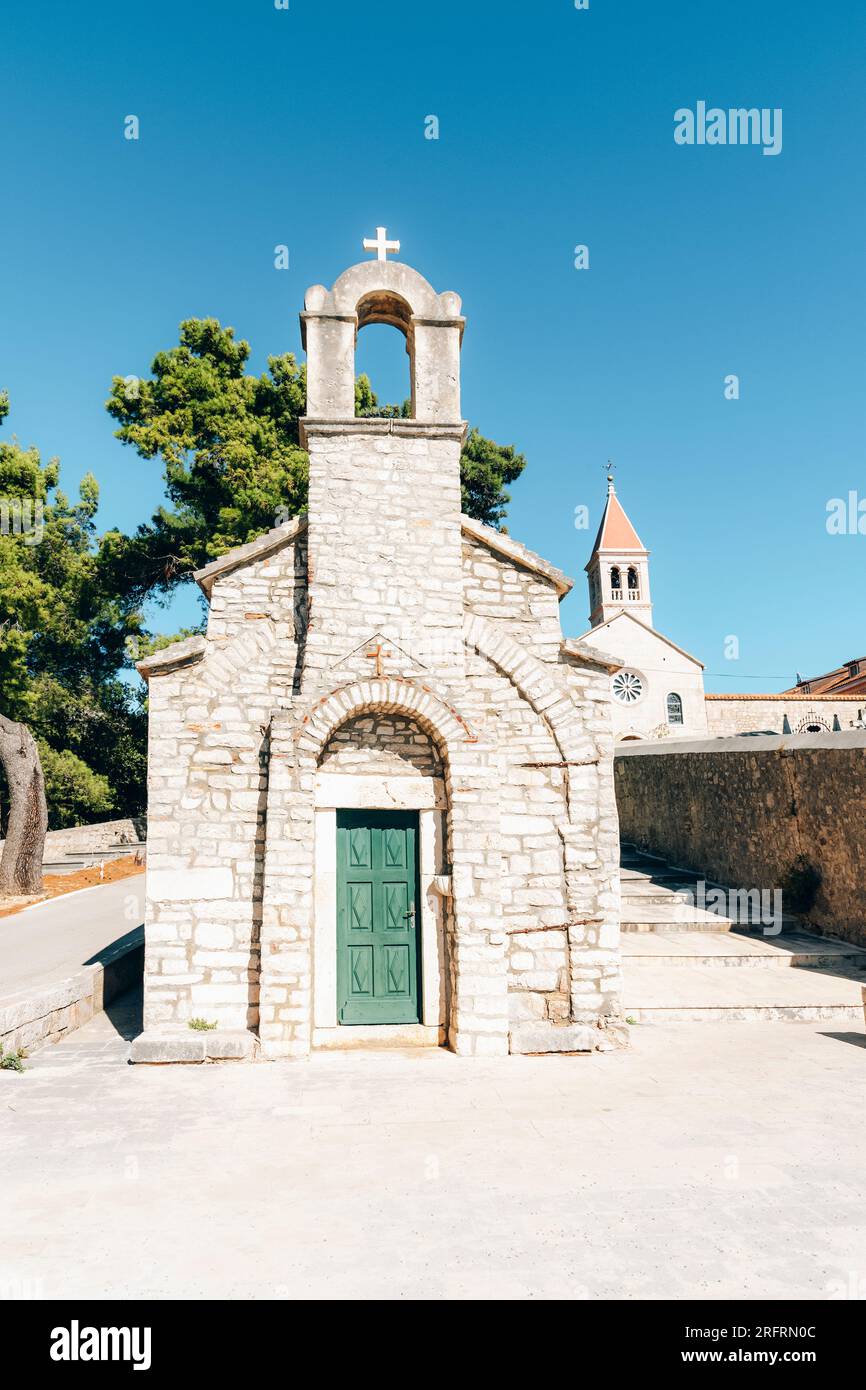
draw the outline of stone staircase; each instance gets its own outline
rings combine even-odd
[[[733,897],[726,888],[623,843],[621,858],[623,982],[623,1013],[640,1024],[697,1021],[733,1021],[767,1019],[827,1020],[863,1020],[862,988],[866,983],[866,950],[804,929],[798,919],[783,914],[770,924],[771,901],[760,902]],[[719,888],[725,893],[726,913],[712,909]]]
[[[144,861],[146,854],[146,841],[135,841],[127,843],[115,843],[98,850],[69,851],[61,855],[47,856],[43,859],[43,872],[47,874],[66,874],[75,872],[117,859],[138,856]]]

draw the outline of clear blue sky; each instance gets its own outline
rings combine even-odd
[[[252,343],[255,371],[270,353],[301,350],[297,315],[305,289],[362,258],[360,239],[383,223],[434,287],[460,292],[468,320],[463,357],[464,413],[488,435],[523,449],[530,464],[513,491],[509,531],[578,579],[562,613],[570,636],[586,628],[584,566],[604,494],[605,460],[616,459],[618,492],[650,550],[657,627],[706,662],[709,690],[775,689],[864,653],[864,536],[826,534],[827,499],[866,489],[864,461],[864,179],[866,8],[851,0],[591,1],[587,12],[564,0],[387,5],[296,0],[283,12],[269,0],[150,0],[144,5],[9,2],[3,22],[0,386],[9,388],[13,409],[3,431],[61,457],[66,488],[91,469],[102,484],[101,523],[131,529],[161,498],[160,468],[117,442],[103,405],[113,374],[146,374],[156,350],[174,344],[182,317],[215,315]],[[770,158],[757,147],[680,147],[673,142],[674,110],[697,104],[783,108],[783,152]],[[384,399],[405,395],[405,358],[395,332],[366,330],[358,357]],[[170,631],[196,610],[190,594],[153,623]],[[573,529],[575,505],[591,506],[590,532]],[[740,375],[741,400],[723,399],[725,374]],[[290,271],[273,269],[275,244],[290,246]],[[573,247],[589,244],[590,270],[573,269]],[[139,115],[141,140],[123,139],[125,115]],[[739,636],[740,661],[724,661],[725,635]],[[440,140],[424,140],[424,116],[439,116]]]

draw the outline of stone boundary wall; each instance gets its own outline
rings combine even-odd
[[[801,856],[822,876],[812,907],[801,914],[812,926],[866,947],[866,901],[862,889],[866,864],[866,730],[823,735],[758,736],[696,742],[619,744],[615,761],[615,781],[622,839],[664,856],[725,885],[745,889],[784,889],[787,877]],[[784,911],[798,911],[790,894],[782,900]]]
[[[866,694],[839,696],[801,695],[729,695],[708,693],[704,696],[709,736],[722,736],[773,731],[782,734],[783,719],[787,715],[792,733],[798,734],[801,724],[816,722],[824,724],[828,732],[832,731],[834,716],[838,716],[843,732],[856,726],[866,712]]]
[[[63,980],[35,984],[0,1000],[0,1043],[7,1052],[25,1048],[31,1053],[47,1042],[54,1042],[83,1025],[119,995],[142,980],[144,965],[144,928],[138,926],[100,953],[101,959]]]
[[[128,842],[136,842],[146,840],[146,817],[135,817],[50,831],[46,835],[44,858],[48,860],[70,853],[101,850],[113,847],[125,837]],[[0,839],[0,854],[5,842]]]

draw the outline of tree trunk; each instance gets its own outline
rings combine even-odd
[[[37,747],[29,728],[0,715],[0,762],[5,773],[9,792],[9,809],[6,838],[0,863],[0,896],[32,895],[42,891],[42,864],[47,824],[47,810],[42,769]]]

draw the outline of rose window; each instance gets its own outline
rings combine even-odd
[[[641,698],[644,692],[643,682],[640,676],[632,671],[620,671],[614,677],[612,683],[612,689],[614,697],[623,704],[633,704]]]

